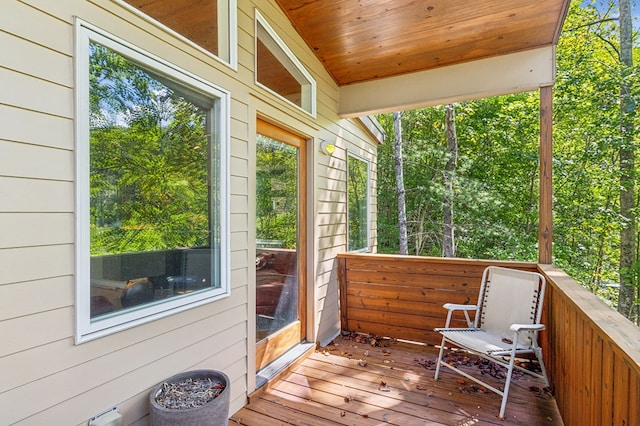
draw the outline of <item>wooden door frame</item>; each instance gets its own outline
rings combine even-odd
[[[298,223],[297,256],[298,300],[298,309],[299,319],[256,344],[256,371],[258,371],[287,350],[290,346],[285,342],[303,341],[307,334],[307,219],[307,184],[308,180],[307,171],[307,139],[268,122],[258,117],[256,123],[256,134],[260,134],[283,143],[296,147],[298,152],[298,210],[297,217]],[[295,336],[299,333],[299,338]]]

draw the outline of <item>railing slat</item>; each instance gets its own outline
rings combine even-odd
[[[630,405],[629,414],[629,425],[640,425],[640,403],[637,402],[640,401],[640,376],[634,376],[632,375],[630,383],[629,392],[629,401],[636,401]]]
[[[602,362],[603,356],[603,341],[602,337],[594,333],[594,338],[591,350],[592,356],[592,363],[590,367],[591,371],[591,384],[592,392],[589,398],[593,401],[601,401],[603,397],[603,366]],[[596,403],[590,404],[591,410],[591,419],[597,420],[602,418],[602,404]]]

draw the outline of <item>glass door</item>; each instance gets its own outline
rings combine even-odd
[[[257,125],[256,162],[256,367],[258,371],[304,339],[305,261],[305,186],[305,140],[259,119]]]

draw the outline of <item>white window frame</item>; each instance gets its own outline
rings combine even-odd
[[[254,45],[255,59],[254,63],[255,77],[255,84],[260,87],[266,90],[295,107],[316,118],[316,81],[267,21],[257,8],[255,10],[255,41]],[[257,72],[258,66],[257,44],[260,34],[264,37],[260,39],[271,52],[287,69],[291,74],[301,85],[301,105],[298,105],[258,81],[258,76]]]
[[[371,187],[370,183],[371,177],[371,164],[369,160],[353,152],[348,150],[347,155],[346,173],[347,179],[346,183],[347,187],[347,250],[351,252],[370,252],[371,248],[370,244],[371,234],[371,212],[370,195]],[[363,162],[366,164],[366,243],[365,247],[351,250],[349,247],[349,176],[349,161],[350,157]]]
[[[76,330],[75,342],[81,343],[145,323],[226,297],[230,296],[230,261],[229,192],[228,183],[230,131],[230,93],[201,78],[92,25],[76,18],[75,68],[76,100],[75,118],[76,126]],[[98,43],[139,64],[181,84],[216,100],[213,110],[216,140],[211,143],[218,143],[220,168],[218,177],[220,196],[219,216],[220,224],[220,269],[219,273],[220,287],[209,289],[128,310],[121,313],[91,320],[90,313],[90,196],[89,178],[90,172],[89,157],[90,153],[89,140],[90,135],[89,120],[89,41]]]
[[[204,48],[171,28],[122,0],[112,0],[148,22],[188,44],[197,49],[206,55],[230,67],[235,71],[238,71],[237,12],[237,0],[218,0],[218,16],[226,16],[228,19],[218,21],[218,40],[223,40],[227,42],[219,43],[218,50],[219,54],[217,55]]]

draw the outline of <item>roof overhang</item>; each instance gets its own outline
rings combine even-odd
[[[305,0],[276,0],[295,28],[340,88],[339,113],[344,116],[354,116],[420,107],[489,96],[532,90],[554,83],[555,66],[554,51],[569,5],[568,0]]]
[[[382,79],[353,84],[340,87],[339,116],[350,117],[419,108],[467,100],[535,90],[545,86],[553,85],[555,81],[555,46],[549,46],[541,48],[499,56],[465,63]]]

